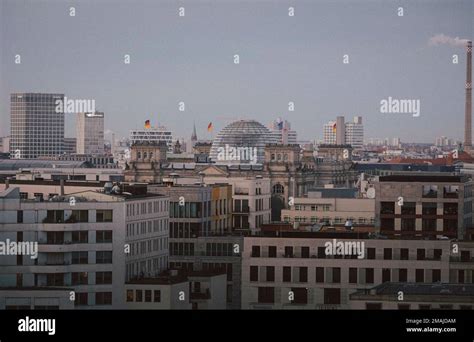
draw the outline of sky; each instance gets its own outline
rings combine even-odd
[[[342,114],[350,121],[355,114],[363,117],[366,138],[400,137],[402,142],[432,142],[439,136],[461,139],[463,134],[466,64],[465,49],[453,39],[470,39],[474,37],[474,0],[356,1],[343,0],[327,1],[270,0],[243,1],[223,0],[165,1],[123,0],[29,1],[0,0],[0,136],[10,135],[10,92],[40,92],[63,93],[71,99],[95,99],[96,109],[105,113],[106,132],[116,132],[117,137],[128,136],[130,129],[142,128],[148,118],[152,125],[164,125],[173,131],[175,137],[189,138],[195,122],[199,139],[209,139],[208,123],[214,123],[214,135],[224,126],[237,119],[254,119],[266,125],[278,117],[288,120],[301,140],[322,139],[323,124]],[[390,98],[420,100],[420,117],[402,113],[380,113],[380,102]],[[74,114],[66,114],[66,136],[75,137]],[[430,44],[430,39],[438,35],[438,44]],[[179,17],[179,7],[184,7],[185,17]],[[130,64],[123,63],[125,54],[130,55]],[[294,111],[287,110],[289,101],[294,102]],[[288,16],[288,7],[294,7],[294,16]],[[185,105],[184,112],[177,109],[181,100]],[[15,64],[15,57],[19,53],[22,64]],[[349,64],[343,64],[344,55],[349,55]],[[75,16],[70,16],[70,7],[75,7]],[[455,53],[459,59],[458,65],[453,63]],[[234,63],[235,54],[239,55],[239,64]],[[403,16],[399,16],[399,7],[403,7]]]

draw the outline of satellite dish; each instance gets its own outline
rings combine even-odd
[[[369,188],[367,191],[367,197],[371,199],[375,198],[375,188],[371,187],[373,188]]]

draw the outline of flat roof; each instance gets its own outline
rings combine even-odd
[[[459,183],[467,181],[470,179],[466,176],[444,175],[413,175],[398,175],[380,176],[379,179],[380,182],[444,182]]]

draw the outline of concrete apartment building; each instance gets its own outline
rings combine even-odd
[[[472,227],[472,206],[473,196],[472,191],[474,182],[466,176],[437,173],[421,175],[407,173],[388,176],[380,176],[374,181],[375,191],[375,216],[376,228],[382,233],[390,236],[435,238],[442,236],[463,239],[467,228]]]
[[[20,187],[10,187],[0,194],[0,241],[27,242],[37,243],[38,249],[37,259],[19,255],[10,255],[1,257],[0,277],[1,295],[6,296],[19,291],[24,291],[24,297],[30,298],[30,306],[36,306],[36,296],[45,297],[44,291],[55,295],[52,306],[63,308],[65,293],[56,288],[73,289],[74,308],[82,309],[123,308],[125,301],[124,283],[127,278],[139,277],[148,274],[157,274],[168,268],[168,198],[158,195],[109,193],[108,188],[101,192],[89,189],[84,191],[65,194],[64,187],[58,194],[46,199],[45,194],[36,188],[25,189]],[[16,298],[19,306],[26,300],[19,297],[2,297],[7,306],[15,306]]]
[[[98,154],[100,155],[104,153],[104,112],[96,112],[94,113],[76,113],[76,153],[79,154],[91,155]]]
[[[473,251],[474,243],[443,240],[404,240],[370,239],[363,233],[285,233],[281,232],[277,235],[261,237],[245,237],[242,258],[242,309],[351,309],[350,295],[359,290],[370,289],[382,283],[391,282],[426,284],[431,283],[470,283],[474,282],[473,271]],[[327,255],[325,243],[334,240],[345,242],[363,242],[364,254],[362,260],[355,255]]]

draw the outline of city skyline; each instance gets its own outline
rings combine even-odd
[[[301,140],[322,139],[323,125],[337,116],[363,116],[366,137],[399,137],[404,142],[434,142],[437,136],[447,136],[462,140],[463,130],[465,71],[465,48],[450,43],[448,37],[473,38],[473,26],[469,19],[474,7],[469,1],[427,4],[419,2],[385,6],[363,1],[349,4],[344,1],[334,3],[298,1],[294,3],[295,17],[288,16],[288,4],[281,2],[252,4],[230,1],[223,4],[182,3],[186,16],[178,17],[178,5],[170,2],[137,6],[137,13],[129,13],[126,1],[109,7],[105,1],[94,5],[85,1],[77,3],[75,17],[70,17],[69,4],[42,3],[34,6],[4,0],[1,6],[2,26],[1,95],[0,116],[5,125],[0,126],[0,136],[9,135],[9,95],[15,92],[60,92],[70,98],[95,100],[97,109],[106,113],[104,130],[116,132],[116,137],[127,137],[130,130],[142,128],[145,120],[168,127],[176,138],[191,136],[195,122],[199,140],[213,137],[206,129],[209,122],[213,122],[215,134],[237,118],[256,119],[264,125],[278,117],[289,121]],[[380,101],[390,97],[421,100],[420,118],[404,114],[380,114]],[[74,115],[66,114],[65,137],[74,137]],[[126,14],[130,27],[120,27]],[[62,28],[61,36],[55,36],[54,31],[58,25]],[[404,7],[404,16],[397,16],[398,6]],[[130,64],[124,64],[124,54],[130,54]],[[288,102],[294,102],[295,111],[288,111]],[[240,64],[234,64],[234,54],[239,54]],[[14,64],[17,53],[21,56],[21,64]],[[452,62],[453,54],[458,54],[458,65]],[[181,100],[186,107],[182,113],[178,108]],[[349,64],[343,64],[344,54],[348,54]],[[54,18],[54,25],[49,24],[47,18]],[[41,37],[56,37],[45,42]],[[443,37],[433,44],[433,37]],[[452,124],[445,124],[448,115]],[[38,29],[31,33],[32,24]]]

